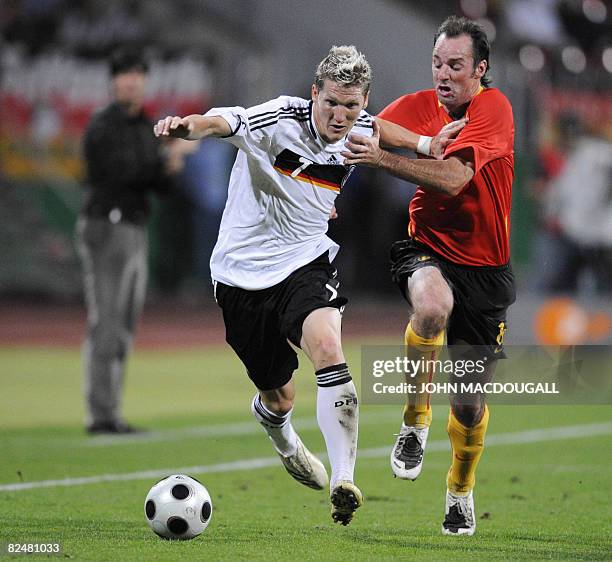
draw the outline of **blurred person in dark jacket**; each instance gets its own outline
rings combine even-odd
[[[111,433],[120,434],[136,431],[121,416],[121,398],[126,360],[145,298],[148,270],[148,250],[147,221],[150,212],[149,193],[169,190],[176,174],[182,169],[182,155],[180,143],[172,141],[162,149],[151,133],[152,123],[143,111],[148,66],[144,58],[136,51],[120,50],[112,54],[110,62],[113,102],[93,116],[85,134],[84,149],[87,177],[87,196],[77,224],[77,243],[83,266],[87,312],[87,331],[83,349],[87,419],[87,430],[90,434]]]

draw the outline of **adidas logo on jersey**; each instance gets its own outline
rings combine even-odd
[[[327,162],[330,164],[338,164],[338,160],[335,155],[332,154],[328,159]]]

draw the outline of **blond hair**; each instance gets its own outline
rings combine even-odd
[[[355,46],[332,46],[328,54],[318,65],[315,73],[314,82],[317,88],[321,89],[324,85],[324,81],[328,79],[342,86],[361,86],[364,94],[368,92],[372,78],[372,73],[370,65],[363,54],[358,51]]]

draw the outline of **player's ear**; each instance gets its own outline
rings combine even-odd
[[[474,77],[481,78],[483,77],[486,72],[488,66],[486,60],[482,60],[476,65],[474,73]]]
[[[365,94],[364,98],[364,102],[363,109],[367,108],[369,100],[369,92],[368,90]]]
[[[316,99],[318,95],[318,89],[316,85],[317,84],[312,84],[311,89],[311,97],[313,101],[316,100]]]

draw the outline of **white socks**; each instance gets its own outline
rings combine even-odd
[[[297,447],[297,435],[290,421],[292,410],[281,416],[268,410],[262,402],[259,392],[252,401],[251,410],[268,435],[272,442],[274,447],[279,454],[285,457],[295,454]]]
[[[342,363],[324,368],[316,371],[318,389],[317,398],[317,418],[319,426],[325,440],[332,471],[330,482],[331,490],[338,480],[344,480],[353,481],[356,456],[358,432],[358,418],[359,410],[356,390],[346,363]]]
[[[330,488],[332,489],[339,480],[346,480],[353,482],[357,447],[359,410],[356,390],[346,363],[325,367],[316,372],[318,389],[317,396],[317,421],[325,440],[331,468]],[[297,435],[290,421],[292,410],[282,416],[268,410],[262,402],[259,392],[252,401],[251,410],[268,435],[278,453],[286,457],[295,454],[297,447]]]

